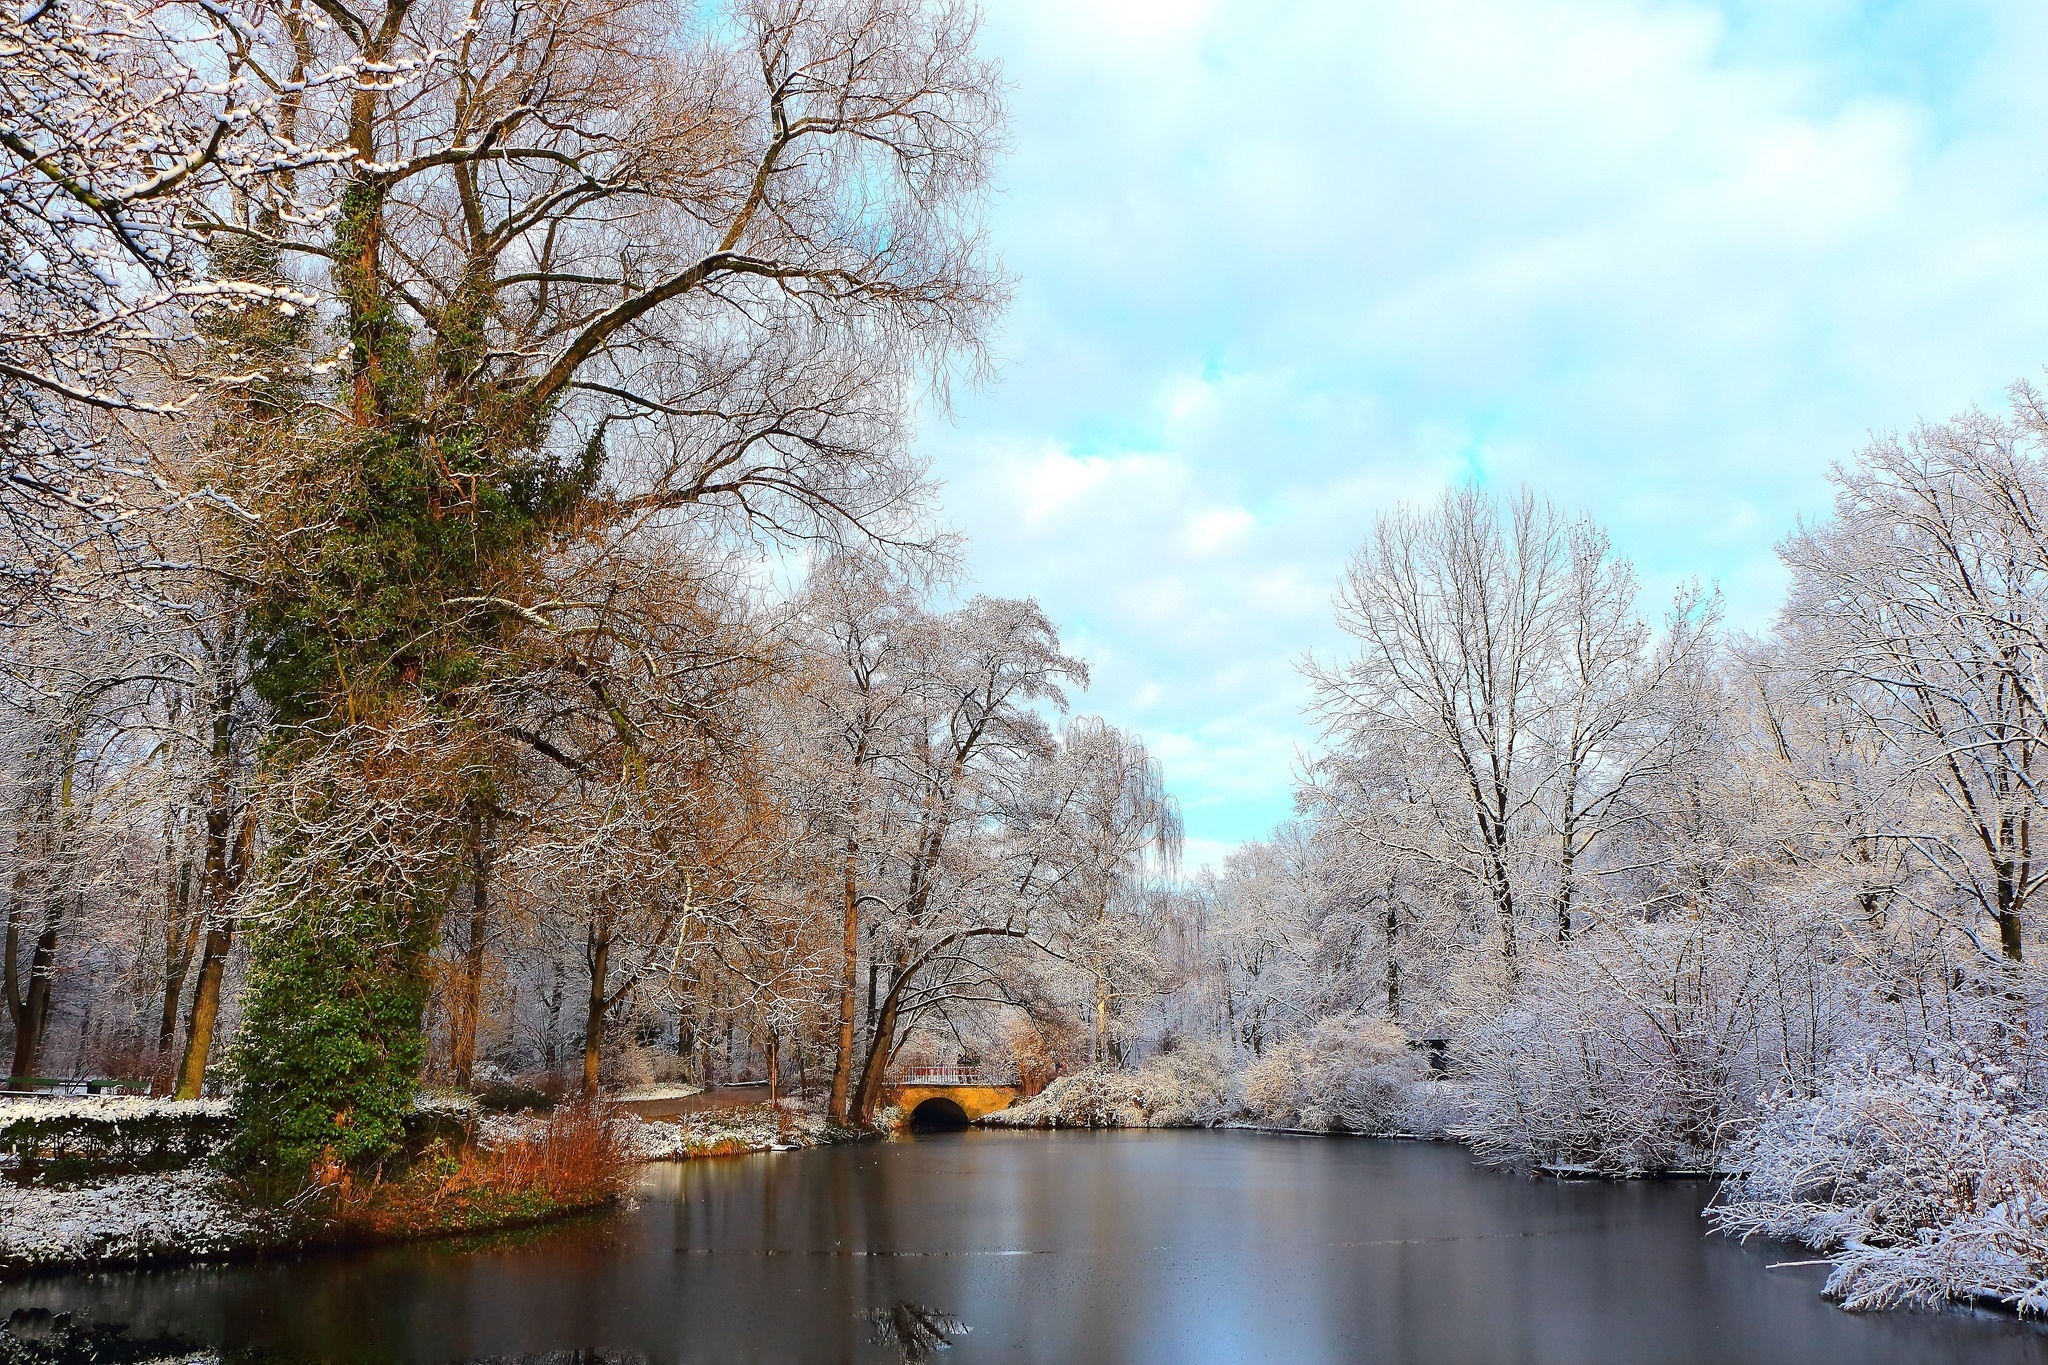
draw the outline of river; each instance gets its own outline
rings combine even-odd
[[[1487,1172],[1449,1145],[1219,1132],[1031,1134],[967,1132],[890,1143],[650,1167],[633,1209],[475,1244],[425,1244],[257,1263],[39,1279],[0,1286],[0,1308],[67,1311],[259,1360],[451,1361],[596,1351],[581,1358],[671,1362],[1046,1362],[1050,1365],[1134,1362],[1518,1362],[1739,1365],[1744,1362],[2048,1362],[2048,1332],[1989,1314],[1850,1316],[1819,1299],[1820,1266],[1771,1267],[1801,1253],[1707,1236],[1698,1212],[1708,1192],[1701,1183],[1562,1183]]]

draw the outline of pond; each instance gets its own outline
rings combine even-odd
[[[1712,1362],[2048,1362],[2048,1333],[1985,1314],[1853,1316],[1819,1299],[1820,1266],[1772,1267],[1802,1253],[1707,1236],[1698,1213],[1708,1191],[1701,1183],[1562,1183],[1487,1172],[1449,1145],[1224,1132],[1060,1134],[966,1132],[875,1145],[651,1167],[633,1209],[482,1244],[426,1244],[270,1262],[42,1279],[0,1286],[0,1308],[81,1312],[141,1336],[169,1335],[252,1359],[436,1362],[578,1352],[585,1361],[770,1362],[1192,1362]]]

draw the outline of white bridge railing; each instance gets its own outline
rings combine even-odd
[[[896,1081],[899,1086],[1012,1086],[1016,1084],[1015,1076],[999,1076],[975,1068],[957,1067],[910,1067],[900,1072]]]

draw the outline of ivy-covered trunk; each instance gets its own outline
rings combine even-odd
[[[426,1056],[427,961],[444,913],[471,871],[474,821],[496,793],[481,737],[491,724],[483,699],[499,643],[496,616],[476,605],[529,562],[541,533],[551,484],[529,455],[523,433],[490,428],[488,385],[472,381],[475,357],[417,350],[380,267],[384,189],[369,171],[343,195],[335,237],[335,275],[351,342],[347,424],[330,435],[347,467],[311,560],[278,580],[255,609],[255,686],[279,717],[279,738],[267,760],[280,778],[306,763],[336,763],[335,773],[383,796],[352,810],[349,796],[286,810],[278,819],[268,856],[274,904],[258,905],[242,1030],[234,1052],[242,1158],[281,1173],[373,1164],[396,1150]],[[375,150],[366,124],[358,150],[368,162]],[[375,826],[374,837],[352,837],[355,824]]]
[[[247,1164],[286,1174],[329,1174],[377,1162],[397,1149],[426,1055],[422,1019],[427,999],[426,963],[441,907],[437,904],[337,898],[313,903],[262,925],[252,937],[252,961],[242,1029],[236,1047],[236,1151]]]

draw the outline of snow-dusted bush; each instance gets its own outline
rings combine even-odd
[[[678,1056],[673,1045],[652,1046],[629,1039],[621,1043],[614,1054],[607,1059],[606,1082],[622,1090],[634,1091],[659,1087],[679,1081],[687,1074],[688,1059]]]
[[[610,1097],[614,1100],[624,1102],[648,1102],[686,1099],[703,1092],[704,1086],[683,1081],[648,1085],[622,1090]]]
[[[817,1146],[827,1137],[824,1117],[791,1101],[781,1101],[776,1105],[758,1104],[735,1109],[706,1111],[670,1121],[653,1121],[636,1124],[635,1153],[640,1160],[665,1160]]]
[[[830,1138],[823,1116],[786,1099],[773,1107],[763,1104],[700,1112],[673,1119],[643,1120],[623,1111],[613,1111],[610,1120],[625,1151],[636,1161],[682,1160],[696,1157],[817,1146]],[[546,1114],[484,1113],[477,1129],[481,1144],[490,1149],[534,1140],[551,1122]]]
[[[1629,925],[1578,940],[1551,962],[1532,968],[1509,1009],[1477,1018],[1456,1041],[1455,1058],[1472,1108],[1450,1131],[1485,1160],[1501,1165],[1566,1167],[1613,1175],[1718,1168],[1724,1143],[1756,1114],[1764,1094],[1807,1083],[1834,1057],[1855,1004],[1831,953],[1836,940],[1828,923],[1788,913],[1740,920],[1693,920]]]
[[[1395,1130],[1401,1135],[1442,1140],[1453,1140],[1456,1129],[1472,1120],[1471,1086],[1464,1082],[1431,1076],[1408,1084],[1404,1105]]]
[[[176,1101],[128,1097],[100,1096],[0,1102],[0,1157],[24,1173],[67,1179],[91,1172],[165,1170],[187,1166],[210,1155],[226,1137],[230,1120],[226,1101]]]
[[[1219,1044],[1186,1045],[1152,1056],[1132,1071],[1097,1068],[1056,1079],[1038,1096],[990,1116],[985,1122],[1010,1127],[1205,1127],[1230,1119],[1242,1101],[1237,1068],[1230,1052]]]
[[[1831,1071],[1818,1095],[1785,1099],[1766,1108],[1761,1120],[1728,1154],[1743,1175],[1727,1184],[1708,1216],[1724,1232],[1798,1240],[1830,1254],[1836,1265],[1826,1289],[1852,1309],[1937,1305],[1957,1299],[1994,1298],[2030,1314],[2048,1312],[2048,1115],[2005,1064],[1980,1050],[1954,1047],[1907,1059],[1862,1060]]]
[[[473,1122],[479,1108],[478,1098],[465,1092],[438,1090],[420,1092],[414,1099],[414,1113],[463,1122]]]
[[[1255,1121],[1278,1126],[1365,1133],[1406,1132],[1411,1090],[1422,1080],[1423,1068],[1399,1027],[1379,1017],[1345,1014],[1323,1020],[1306,1034],[1270,1045],[1244,1070],[1244,1112]]]
[[[1039,1095],[988,1116],[981,1122],[1003,1127],[1089,1128],[1150,1126],[1144,1090],[1135,1073],[1111,1068],[1095,1068],[1054,1079]]]
[[[134,1096],[101,1095],[57,1098],[18,1098],[0,1099],[0,1127],[24,1118],[65,1118],[119,1120],[153,1117],[226,1117],[230,1111],[230,1101],[223,1099],[180,1101]]]
[[[1137,1071],[1143,1083],[1143,1102],[1152,1127],[1209,1126],[1226,1120],[1241,1101],[1241,1083],[1233,1054],[1221,1043],[1207,1042],[1181,1045],[1148,1058]]]

